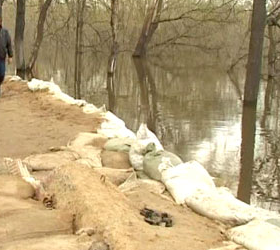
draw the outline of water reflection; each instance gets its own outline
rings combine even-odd
[[[243,74],[239,74],[229,77],[227,73],[216,67],[203,65],[200,60],[193,57],[186,58],[185,56],[162,60],[150,59],[146,61],[133,60],[130,54],[122,54],[118,56],[116,71],[112,79],[107,77],[107,68],[108,62],[105,57],[100,57],[88,55],[87,66],[83,69],[81,91],[82,98],[99,106],[104,104],[125,122],[128,127],[136,132],[141,122],[146,122],[151,130],[155,132],[166,149],[179,155],[184,161],[197,160],[214,176],[217,184],[229,187],[236,195],[239,186],[238,196],[245,201],[275,210],[279,210],[279,171],[278,158],[280,154],[278,147],[280,138],[278,134],[279,90],[275,89],[275,84],[262,86],[259,104],[255,116],[247,110],[246,119],[242,119],[242,95],[243,83],[242,78]],[[52,76],[65,92],[73,95],[72,64],[57,59],[56,66],[59,71],[45,67],[44,75]],[[243,139],[242,146],[247,142],[247,147],[252,149],[254,145],[253,134],[256,134],[254,157],[251,151],[244,150],[242,157],[245,161],[244,154],[251,159],[240,170],[241,130]],[[257,121],[255,131],[253,125],[255,120]]]

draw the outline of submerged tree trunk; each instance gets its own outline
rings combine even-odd
[[[163,2],[163,0],[153,0],[153,5],[149,8],[147,16],[145,18],[141,34],[139,38],[138,42],[133,55],[135,57],[141,57],[146,55],[147,46],[151,40],[152,37],[158,26],[158,23],[160,18]]]
[[[77,3],[77,11],[76,28],[76,32],[75,53],[75,67],[74,86],[75,98],[81,99],[81,92],[80,88],[81,86],[82,66],[82,57],[83,51],[82,53],[83,33],[84,19],[83,19],[86,0],[78,0]]]
[[[35,42],[32,49],[30,59],[29,57],[28,64],[27,69],[26,69],[29,76],[30,77],[34,76],[33,75],[33,72],[34,66],[38,56],[40,47],[43,39],[44,31],[44,24],[46,19],[47,13],[48,10],[51,4],[52,0],[45,0],[42,6],[41,7],[38,22],[37,26],[37,30]]]
[[[25,20],[25,9],[26,1],[24,0],[17,0],[16,22],[15,31],[15,50],[16,70],[16,74],[22,78],[24,79],[25,77],[25,66],[24,45],[24,40]]]
[[[111,52],[108,60],[107,79],[107,87],[109,95],[109,109],[110,111],[114,111],[115,103],[115,75],[117,59],[119,47],[118,40],[118,30],[119,20],[118,16],[119,2],[118,0],[111,0],[111,18],[110,25],[111,23],[112,41]]]
[[[261,72],[262,54],[264,35],[265,24],[266,18],[266,0],[254,0],[253,6],[253,10],[251,26],[251,32],[249,48],[249,53],[247,66],[245,86],[244,97],[244,102],[247,103],[257,102]]]
[[[253,104],[248,104],[243,106],[242,124],[242,132],[241,155],[241,166],[239,178],[239,182],[237,194],[237,198],[249,204],[251,199],[252,181],[253,170],[254,164],[254,149],[255,141],[256,119],[256,103],[251,103]]]

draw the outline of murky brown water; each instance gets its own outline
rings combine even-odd
[[[241,72],[237,78],[213,66],[207,66],[197,60],[180,60],[176,57],[165,60],[150,59],[146,62],[136,61],[129,55],[122,54],[118,59],[117,70],[114,80],[114,89],[107,90],[107,58],[91,58],[84,67],[83,78],[83,83],[81,87],[81,97],[100,107],[103,103],[118,116],[125,121],[128,128],[136,132],[141,122],[146,122],[151,130],[154,131],[166,149],[179,155],[184,161],[195,160],[201,163],[215,178],[217,184],[228,187],[243,200],[271,210],[280,210],[279,193],[280,172],[278,160],[280,155],[278,130],[279,126],[278,116],[279,112],[279,88],[273,85],[262,82],[256,116],[256,123],[254,121],[254,110],[248,110],[246,114],[247,119],[242,122],[242,103],[243,81]],[[52,77],[55,82],[61,86],[62,90],[70,95],[74,95],[73,78],[74,71],[68,59],[61,57],[55,65],[50,63],[46,58],[39,64],[39,71],[42,78],[48,80]],[[243,166],[241,171],[241,158],[242,124],[245,135],[243,135]],[[254,156],[254,168],[249,164]],[[254,132],[256,124],[256,137]]]

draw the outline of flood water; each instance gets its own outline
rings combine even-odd
[[[243,200],[267,209],[279,211],[280,207],[279,194],[279,187],[280,173],[278,160],[280,155],[278,130],[279,124],[278,118],[279,110],[279,87],[274,84],[269,84],[264,80],[261,85],[256,117],[256,123],[254,123],[254,110],[251,119],[250,110],[247,116],[247,120],[242,124],[242,98],[244,79],[244,72],[229,76],[226,72],[213,63],[206,63],[196,59],[180,60],[176,57],[166,59],[150,58],[146,61],[133,60],[130,54],[122,54],[118,57],[116,73],[114,77],[114,87],[107,89],[107,57],[87,59],[84,65],[81,92],[82,98],[98,106],[104,104],[119,117],[124,120],[128,128],[136,132],[141,122],[145,122],[161,141],[165,149],[177,154],[185,161],[195,160],[201,163],[215,179],[216,184],[228,187],[236,194],[240,196],[247,196]],[[45,58],[38,61],[40,77],[48,81],[52,77],[55,83],[59,84],[63,91],[74,96],[74,71],[69,60],[62,57],[54,63]],[[241,157],[242,125],[248,135],[253,131],[253,135],[246,145],[250,149],[244,152],[244,158],[253,156],[249,152],[254,152],[254,167],[244,166],[241,172]],[[256,135],[254,138],[254,124],[256,124]]]

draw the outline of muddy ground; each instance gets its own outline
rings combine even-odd
[[[99,178],[95,173],[91,176],[91,170],[81,167],[80,169],[68,167],[57,174],[66,175],[69,180],[73,178],[72,182],[79,187],[78,180],[84,178],[91,179],[94,184],[90,188],[92,193],[86,194],[78,193],[84,198],[83,202],[88,198],[94,198],[94,205],[84,204],[77,208],[68,207],[68,202],[58,202],[58,208],[73,214],[72,208],[75,213],[79,213],[81,224],[91,223],[91,217],[86,216],[83,223],[83,211],[91,214],[91,207],[96,214],[92,220],[92,226],[101,236],[104,231],[104,239],[109,241],[110,249],[122,249],[120,244],[124,243],[123,249],[138,250],[144,249],[169,250],[173,249],[180,250],[204,250],[223,246],[224,236],[221,231],[221,226],[208,219],[196,214],[186,207],[179,206],[171,201],[143,188],[139,188],[124,194],[118,191],[117,186],[109,184],[108,188],[98,182]],[[78,132],[95,132],[103,119],[97,115],[84,114],[79,107],[67,104],[55,99],[47,92],[39,92],[33,93],[28,90],[27,85],[21,82],[5,82],[2,87],[3,94],[0,99],[0,114],[1,118],[0,141],[0,157],[24,158],[32,154],[45,153],[51,147],[65,146]],[[146,206],[171,214],[174,222],[174,227],[160,227],[147,224],[139,214],[139,209]],[[53,184],[57,197],[68,197],[70,201],[73,197],[71,191],[63,189],[63,194],[57,186],[62,182]],[[2,248],[5,249],[20,249],[21,243],[15,242],[16,248]],[[80,192],[84,187],[74,189]],[[0,215],[0,219],[5,217],[5,213]],[[79,210],[83,206],[88,210]],[[26,219],[21,223],[28,223]],[[111,221],[106,220],[112,216]],[[49,242],[56,241],[52,238]],[[43,241],[49,241],[45,237]],[[112,241],[116,242],[115,247]],[[79,225],[88,227],[89,225]],[[29,234],[28,238],[33,238]],[[71,229],[75,231],[77,228]]]

